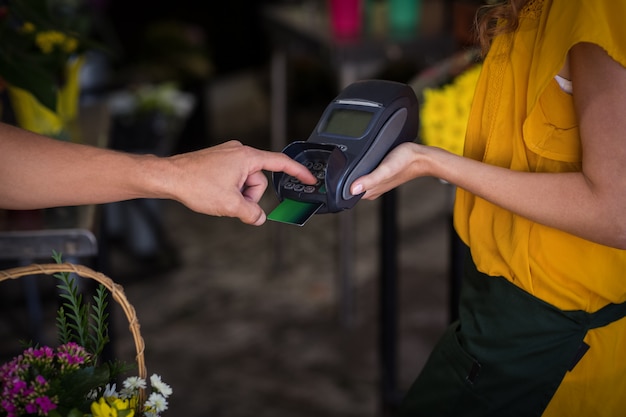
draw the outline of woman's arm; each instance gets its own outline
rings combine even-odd
[[[442,150],[409,143],[397,147],[374,172],[355,181],[352,185],[354,195],[366,190],[365,198],[376,198],[388,190],[416,177],[431,176],[441,178],[506,209],[539,223],[560,229],[586,239],[617,248],[626,249],[626,117],[622,114],[626,106],[626,69],[612,59],[599,47],[589,44],[578,44],[570,52],[570,71],[574,88],[574,99],[579,120],[581,139],[583,147],[583,164],[581,173],[538,173],[518,172],[459,157]]]
[[[172,199],[181,202],[194,211],[210,215],[236,217],[249,224],[260,225],[265,221],[265,214],[258,203],[267,186],[267,179],[262,170],[283,171],[299,178],[306,183],[314,183],[315,179],[305,167],[283,154],[256,149],[233,141],[198,151],[164,158],[148,155],[136,155],[50,139],[6,124],[0,124],[0,207],[10,209],[28,209],[72,205],[95,204],[138,198]]]

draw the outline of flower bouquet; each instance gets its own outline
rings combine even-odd
[[[36,265],[0,271],[0,281],[32,275],[53,275],[60,282],[57,286],[63,302],[57,312],[56,323],[59,340],[59,346],[28,346],[22,353],[0,366],[0,417],[44,416],[59,417],[156,417],[168,408],[168,399],[173,390],[155,374],[149,378],[151,390],[148,396],[148,383],[144,357],[144,342],[139,332],[139,325],[134,308],[128,302],[121,287],[109,278],[84,266],[61,263],[60,255],[54,254],[56,264]],[[130,365],[118,360],[104,362],[101,358],[102,351],[109,341],[108,328],[107,298],[109,293],[122,308],[128,320],[136,349],[137,375],[125,378],[118,391],[116,382],[131,369]],[[99,282],[91,303],[84,302],[75,279],[70,273]]]

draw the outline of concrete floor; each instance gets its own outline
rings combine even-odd
[[[205,218],[174,204],[165,206],[167,228],[180,252],[180,266],[167,273],[138,278],[116,273],[138,313],[147,347],[146,356],[149,372],[158,372],[176,390],[171,402],[171,415],[240,417],[257,416],[380,416],[378,314],[379,300],[377,204],[362,202],[356,213],[356,243],[351,294],[353,298],[350,323],[345,323],[344,299],[338,290],[337,255],[338,236],[336,216],[318,216],[302,228],[270,224],[255,229],[231,220]],[[428,352],[444,328],[447,318],[446,233],[447,219],[439,209],[445,205],[446,191],[436,181],[425,180],[402,192],[403,201],[411,199],[423,209],[410,212],[409,203],[401,208],[401,235],[399,240],[398,363],[398,389],[405,389],[422,366]],[[130,358],[131,350],[123,345],[124,332],[120,332],[118,350]],[[281,250],[282,265],[276,266],[276,250]],[[278,249],[275,232],[284,229]],[[268,195],[267,207],[273,203]]]
[[[134,259],[120,242],[109,244],[110,276],[124,286],[128,298],[137,311],[146,345],[148,373],[158,373],[174,390],[166,416],[257,417],[376,417],[384,415],[380,386],[381,375],[379,334],[380,278],[380,202],[361,201],[351,212],[355,240],[348,291],[342,290],[342,276],[338,273],[340,239],[338,214],[316,215],[302,228],[269,222],[261,227],[247,226],[234,219],[214,218],[196,214],[176,203],[162,201],[159,208],[169,247],[161,256],[166,269],[158,267],[159,258],[147,265]],[[398,276],[396,388],[400,393],[408,388],[448,321],[449,264],[451,187],[435,179],[424,178],[398,188],[398,235],[397,244]],[[223,140],[237,138],[250,145],[268,148],[267,97],[255,79],[246,76],[229,81],[228,96],[241,99],[219,109],[213,106],[214,136]],[[290,117],[294,139],[306,139],[322,108],[293,109]],[[115,349],[118,355],[132,361],[133,348],[122,313],[113,312]],[[261,203],[269,211],[279,202],[269,189]],[[247,97],[254,101],[256,112],[245,112]]]

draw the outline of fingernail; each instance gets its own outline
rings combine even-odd
[[[353,187],[353,193],[351,194],[356,195],[361,194],[363,191],[363,186],[362,184],[358,184]]]

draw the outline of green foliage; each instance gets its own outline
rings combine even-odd
[[[71,340],[71,333],[69,328],[69,324],[67,321],[67,317],[64,309],[62,305],[57,312],[57,318],[56,320],[57,324],[58,336],[60,344],[64,344]]]
[[[98,355],[103,351],[104,347],[109,340],[107,324],[109,315],[106,311],[107,306],[108,306],[106,289],[101,284],[97,289],[94,298],[94,305],[92,305],[92,313],[90,316],[92,320],[89,325],[91,330],[89,337],[90,337],[91,343],[94,348],[94,352]]]
[[[97,367],[91,366],[76,370],[76,371],[63,375],[50,383],[55,385],[53,387],[59,398],[59,404],[73,404],[75,409],[83,410],[84,411],[88,410],[92,400],[88,399],[86,394],[106,385],[111,379],[110,370],[108,366],[101,366]],[[62,408],[59,410],[64,416],[69,414],[71,410],[63,410]]]
[[[68,273],[59,273],[54,275],[61,283],[56,287],[60,290],[60,297],[65,301],[57,312],[57,326],[60,344],[74,342],[82,346],[96,358],[99,358],[105,346],[109,341],[108,327],[107,298],[108,291],[100,283],[93,298],[93,304],[83,302],[83,295],[79,292],[77,280]],[[59,264],[63,262],[61,254],[54,252],[53,259]]]

